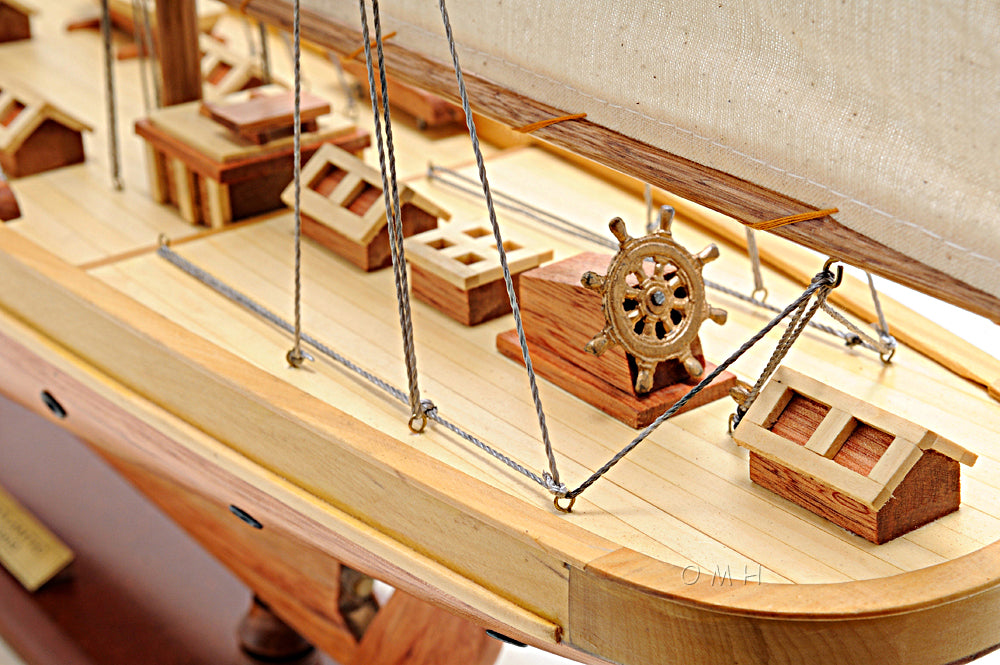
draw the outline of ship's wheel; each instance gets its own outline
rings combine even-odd
[[[587,288],[602,292],[602,307],[606,323],[605,328],[586,345],[586,350],[596,355],[617,344],[634,358],[637,368],[635,388],[637,394],[649,393],[657,365],[665,360],[678,359],[692,378],[699,377],[705,369],[692,351],[701,323],[707,318],[718,324],[725,323],[727,311],[708,305],[701,271],[704,265],[719,257],[718,249],[713,243],[694,256],[673,239],[670,229],[673,212],[667,207],[660,215],[659,229],[638,239],[630,237],[621,218],[616,218],[608,225],[620,244],[605,277],[589,271],[582,276],[581,282]]]

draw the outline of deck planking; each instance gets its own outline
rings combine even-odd
[[[763,566],[763,581],[809,583],[871,578],[922,568],[975,550],[1000,536],[999,451],[990,442],[1000,426],[1000,409],[982,393],[927,360],[902,350],[887,370],[872,356],[809,333],[789,357],[790,364],[940,431],[982,455],[976,467],[964,470],[965,503],[960,511],[888,544],[876,547],[753,485],[746,478],[746,455],[724,433],[730,404],[718,403],[671,421],[582,497],[570,519],[605,537],[667,562],[706,568]],[[181,239],[202,231],[181,222],[174,212],[149,200],[141,144],[131,135],[131,122],[143,112],[140,95],[119,95],[126,192],[114,195],[108,186],[105,117],[94,65],[100,58],[99,40],[89,33],[61,34],[63,9],[49,2],[34,41],[0,49],[6,75],[28,81],[79,114],[96,129],[86,140],[88,163],[14,182],[26,215],[9,226],[73,263],[104,262],[90,272],[209,340],[467,474],[531,502],[548,503],[545,492],[444,433],[408,436],[404,408],[322,360],[309,372],[290,372],[283,364],[289,338],[217,296],[154,256],[130,254],[152,246],[159,232]],[[494,334],[513,325],[509,316],[469,331],[420,303],[414,303],[418,351],[426,391],[449,416],[535,470],[544,462],[522,369],[494,352]],[[305,328],[396,384],[403,385],[398,326],[389,270],[368,277],[306,242]],[[642,201],[551,156],[533,149],[504,150],[486,145],[491,180],[496,188],[603,232],[610,217],[621,214],[637,236],[646,216]],[[290,318],[291,227],[286,215],[191,242],[177,250]],[[580,481],[630,438],[633,432],[543,381],[542,391],[562,469],[570,486]],[[396,124],[399,176],[436,197],[443,197],[458,221],[483,217],[482,205],[422,178],[427,161],[459,167],[471,159],[467,138],[460,132],[417,133],[404,121]],[[717,361],[767,319],[738,302],[710,292],[711,303],[730,310],[730,322],[723,328],[703,327],[707,355]],[[306,53],[306,85],[341,109],[347,107],[332,71],[319,55]],[[584,246],[503,211],[499,217],[531,241],[549,243],[562,258]],[[723,259],[707,269],[707,278],[729,284],[748,284],[748,260],[723,247]],[[735,366],[742,379],[750,377],[766,360],[771,348],[761,344]],[[120,90],[139,90],[138,60],[116,64]],[[768,274],[772,303],[786,302],[799,292],[786,280]],[[678,224],[677,237],[695,252],[710,239]],[[246,35],[229,16],[220,25],[236,47]],[[274,56],[277,78],[289,78],[286,58]],[[361,107],[358,122],[371,123],[371,112]],[[377,154],[369,150],[366,161],[378,165]],[[271,53],[284,54],[276,39]]]

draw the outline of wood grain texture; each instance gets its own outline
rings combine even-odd
[[[553,125],[535,132],[539,138],[746,223],[752,223],[815,211],[823,207],[800,201],[650,146],[584,120]],[[917,289],[1000,322],[1000,299],[891,249],[838,223],[830,216],[777,228],[773,233]],[[512,92],[467,72],[464,76],[474,111],[492,117],[513,128],[543,119],[565,115],[570,111],[550,107]],[[454,101],[458,98],[457,86],[451,66],[428,59],[390,42],[385,45],[386,70],[394,76]],[[342,53],[349,53],[362,41],[358,33],[311,12],[303,12],[302,37]],[[241,0],[224,0],[230,7],[239,7],[249,15],[290,31],[290,3],[285,0],[255,0],[244,7]]]
[[[29,39],[31,38],[30,14],[27,13],[14,3],[0,2],[0,43]]]
[[[643,396],[636,396],[633,391],[623,391],[566,360],[546,346],[528,342],[533,366],[539,375],[582,400],[635,429],[646,427],[672,406],[693,387],[694,383],[675,383],[661,387]],[[679,410],[678,415],[714,401],[727,398],[736,381],[735,375],[724,371],[711,383],[696,395]],[[505,356],[523,364],[523,356],[515,329],[497,335],[497,349]],[[705,363],[706,375],[714,370],[716,365]]]
[[[582,253],[524,273],[520,282],[519,295],[526,336],[531,343],[542,347],[615,389],[616,401],[618,393],[633,395],[637,368],[621,346],[613,346],[597,357],[585,350],[586,344],[606,326],[600,294],[582,286],[580,279],[586,271],[606,273],[610,257],[604,254]],[[690,383],[690,378],[680,361],[670,360],[659,364],[654,373],[652,387],[654,391],[676,384]],[[696,341],[692,346],[693,355],[704,365],[705,361],[700,342]],[[628,401],[637,405],[642,401],[637,399]],[[657,409],[665,403],[657,399]]]
[[[69,415],[59,423],[90,442],[96,450],[244,580],[282,617],[318,646],[350,663],[353,640],[343,629],[343,620],[337,613],[337,567],[339,560],[458,615],[522,640],[569,656],[575,653],[558,644],[558,628],[484,590],[481,595],[461,577],[426,558],[390,538],[294,486],[91,370],[87,365],[27,332],[23,326],[0,316],[0,366],[6,379],[0,390],[45,417],[54,420],[36,396],[43,385],[57,395]],[[263,529],[254,529],[234,517],[227,506],[236,505],[262,523]],[[492,608],[484,612],[480,602],[493,596]],[[599,662],[582,654],[575,655],[583,662]],[[421,610],[422,621],[438,615]],[[447,618],[453,628],[463,624]]]
[[[13,190],[7,182],[0,180],[0,221],[6,222],[18,218],[21,214],[19,206]]]
[[[161,97],[164,107],[202,99],[202,83],[198,45],[198,16],[195,0],[175,0],[177,1],[155,3],[155,23],[152,27],[157,37],[159,72],[161,84]]]
[[[733,645],[754,662],[790,663],[823,653],[826,663],[854,663],[859,644],[867,644],[865,653],[892,665],[950,662],[1000,643],[989,616],[1000,607],[998,559],[992,546],[953,562],[897,577],[849,584],[813,585],[807,595],[797,586],[762,584],[739,589],[684,584],[683,569],[625,551],[603,556],[592,549],[585,563],[570,564],[567,640],[570,645],[625,663],[661,663],[665,657],[691,656],[686,662],[709,663],[722,654],[705,645],[720,645],[731,656]],[[30,400],[41,380],[59,393],[72,417],[67,426],[123,448],[121,455],[168,468],[184,467],[186,481],[211,496],[234,497],[267,526],[280,524],[308,542],[323,542],[325,550],[335,543],[352,567],[377,572],[395,569],[375,553],[381,549],[369,540],[361,551],[348,540],[311,522],[318,518],[322,524],[338,511],[327,504],[309,504],[308,496],[222,446],[215,445],[179,421],[139,400],[121,401],[127,394],[92,371],[44,343],[34,342],[20,323],[4,329],[33,344],[30,351],[4,343],[11,353],[0,356],[15,363],[4,375],[36,377],[21,385]],[[405,588],[432,589],[398,572],[382,576]],[[115,414],[129,417],[130,437],[106,436],[124,425]],[[93,401],[94,392],[125,410],[120,412]],[[240,479],[268,479],[266,493]],[[133,420],[137,408],[150,423],[147,427]],[[421,465],[419,456],[408,454],[407,466]],[[518,521],[526,515],[522,512],[505,514],[508,520]],[[58,365],[76,376],[68,383],[71,376],[52,371]],[[216,452],[202,456],[198,447],[207,445]],[[925,630],[931,620],[945,633]],[[215,350],[216,370],[226,357]],[[170,437],[180,437],[184,445],[170,445]],[[565,539],[570,524],[558,527]],[[141,431],[156,439],[147,445]],[[44,353],[44,363],[34,359],[34,353]],[[306,510],[309,517],[296,516],[295,510]],[[547,643],[538,637],[528,638],[533,643]],[[444,600],[439,591],[429,596]],[[892,634],[892,640],[874,638]],[[339,531],[352,524],[348,518]]]
[[[46,119],[21,141],[16,150],[0,152],[0,166],[10,178],[19,178],[66,166],[83,162],[84,158],[84,150],[81,132],[67,127],[52,119]]]
[[[434,128],[454,123],[464,123],[465,117],[461,107],[445,100],[438,96],[411,85],[399,81],[392,76],[387,76],[387,84],[391,108],[401,111],[414,117],[422,128]],[[363,91],[365,100],[370,96],[367,69],[364,63],[356,60],[341,59],[341,63],[345,71],[354,77]],[[377,70],[375,74],[376,86],[380,85],[380,77]]]
[[[169,201],[177,206],[185,220],[192,224],[204,221],[214,228],[282,207],[281,195],[293,176],[293,166],[289,161],[293,148],[283,140],[251,149],[224,136],[213,138],[211,154],[204,152],[201,147],[180,139],[175,134],[148,120],[141,120],[136,123],[136,133],[145,140],[147,149],[147,166],[150,170],[151,189],[155,200]],[[303,164],[329,141],[349,151],[361,151],[370,141],[369,133],[348,127],[337,130],[314,132],[304,135],[301,156]],[[193,107],[170,108],[171,113],[194,111]],[[227,144],[234,150],[230,154],[224,151]],[[215,161],[214,156],[221,156],[224,161]]]
[[[927,318],[882,294],[880,301],[893,335],[901,342],[941,364],[957,374],[986,387],[995,397],[1000,398],[1000,361]],[[758,234],[757,243],[762,262],[802,284],[808,284],[814,273],[809,269],[816,264],[815,258],[808,251],[764,234]],[[653,197],[674,206],[682,218],[739,247],[746,248],[746,238],[742,229],[725,216],[675,196],[658,192]],[[867,283],[846,274],[841,285],[830,294],[829,301],[869,323],[878,321]]]
[[[346,661],[344,665],[492,665],[499,655],[501,644],[469,621],[427,604],[405,593],[396,592],[376,615],[351,659]]]
[[[294,96],[292,92],[283,93],[252,96],[248,99],[231,103],[202,104],[202,113],[238,135],[260,145],[265,142],[271,133],[286,132],[294,129]],[[300,95],[300,121],[304,126],[331,112],[330,103],[315,95],[305,92]]]
[[[391,265],[392,260],[389,242],[388,226],[383,225],[368,244],[360,244],[344,236],[329,225],[315,219],[310,215],[302,214],[302,232],[306,236],[333,253],[345,259],[365,271],[379,270]],[[401,211],[403,234],[406,237],[436,228],[438,220],[412,204],[408,203],[403,206]],[[381,201],[374,203],[381,208]]]
[[[427,270],[410,261],[410,282],[413,296],[466,326],[473,326],[512,312],[504,280],[497,280],[468,289],[460,289],[434,272]],[[512,275],[512,281],[516,290],[520,279],[519,275]]]
[[[960,484],[959,463],[933,451],[928,451],[913,467],[897,487],[889,501],[877,511],[840,493],[826,485],[754,453],[750,457],[750,477],[754,482],[876,544],[885,543],[942,516],[958,510],[960,502]]]
[[[915,607],[911,611],[894,613],[874,623],[862,605],[876,603],[879,590],[873,586],[851,622],[835,620],[826,588],[814,588],[804,595],[798,586],[774,587],[759,583],[756,570],[678,569],[667,575],[651,561],[622,549],[592,564],[582,571],[574,570],[571,585],[571,629],[567,639],[582,649],[601,652],[612,660],[711,665],[720,661],[711,646],[723,644],[728,658],[740,654],[749,662],[789,663],[820,662],[831,664],[854,663],[872,658],[887,664],[949,663],[960,659],[959,651],[993,648],[977,638],[968,641],[963,631],[952,623],[957,606]],[[796,597],[799,613],[786,614],[788,604],[762,617],[742,612],[714,612],[694,599],[727,599],[729,608],[755,606],[765,594],[788,601]],[[637,619],[614,634],[603,630],[602,623],[624,612]],[[934,567],[909,578],[914,584],[933,583],[944,572]],[[974,603],[984,610],[998,601],[993,592],[978,596]],[[803,644],[794,636],[809,632],[811,639]],[[937,630],[925,630],[931,613]],[[694,602],[663,602],[681,596]],[[626,579],[633,580],[631,591],[620,585]],[[853,584],[837,585],[847,592]],[[977,565],[984,560],[967,561],[968,565]],[[900,640],[901,635],[912,635],[913,639]]]

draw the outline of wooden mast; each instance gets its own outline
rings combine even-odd
[[[547,126],[532,135],[748,224],[812,212],[820,208],[670,153],[591,122],[584,120]],[[780,227],[770,232],[956,305],[1000,323],[1000,300],[984,291],[861,234],[829,216]],[[564,111],[512,92],[466,71],[465,78],[474,110],[514,128],[542,119],[566,115]],[[392,43],[385,44],[386,68],[394,76],[449,99],[457,101],[457,87],[451,65],[438,62]],[[302,38],[343,53],[352,52],[361,42],[360,33],[315,13],[302,10]],[[291,4],[286,0],[222,0],[253,17],[286,30],[291,28]]]
[[[168,106],[202,99],[202,84],[198,43],[196,5],[195,0],[171,0],[167,2],[159,2],[155,4],[158,36],[160,73],[162,81],[162,102]]]

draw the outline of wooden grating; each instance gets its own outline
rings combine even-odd
[[[789,440],[804,446],[830,410],[830,407],[819,402],[808,398],[795,392],[776,420],[769,428],[773,432]]]
[[[326,226],[342,236],[348,241],[360,245],[369,245],[386,224],[385,206],[374,205],[382,195],[381,176],[379,172],[353,155],[332,145],[323,145],[302,168],[301,179],[309,185],[302,189],[300,203],[302,211],[317,223]],[[447,212],[403,183],[400,187],[400,204],[403,209],[408,203],[437,218],[449,218]],[[294,203],[294,182],[282,194],[282,199],[289,207]]]
[[[440,277],[460,289],[467,290],[501,279],[503,275],[499,254],[488,220],[444,225],[436,229],[413,236],[405,241],[407,257],[413,264]],[[553,255],[552,250],[528,248],[524,242],[516,238],[506,238],[502,245],[507,255],[508,266],[513,275],[532,269],[551,259]]]
[[[199,37],[199,46],[202,56],[200,67],[205,84],[204,91],[206,98],[212,101],[217,101],[232,93],[262,85],[264,78],[262,68],[258,58],[237,53],[218,40],[202,33]]]
[[[894,490],[925,452],[932,449],[963,463],[973,464],[976,456],[938,435],[890,413],[783,366],[779,368],[747,413],[734,434],[736,442],[765,458],[818,481],[851,498],[877,510],[891,497]]]
[[[52,104],[44,98],[26,87],[18,86],[3,81],[0,85],[0,151],[11,153],[16,152],[31,135],[48,120],[62,125],[73,131],[91,131],[90,127]]]
[[[834,456],[833,461],[864,476],[868,476],[894,440],[893,436],[866,423],[857,423],[849,436]]]

